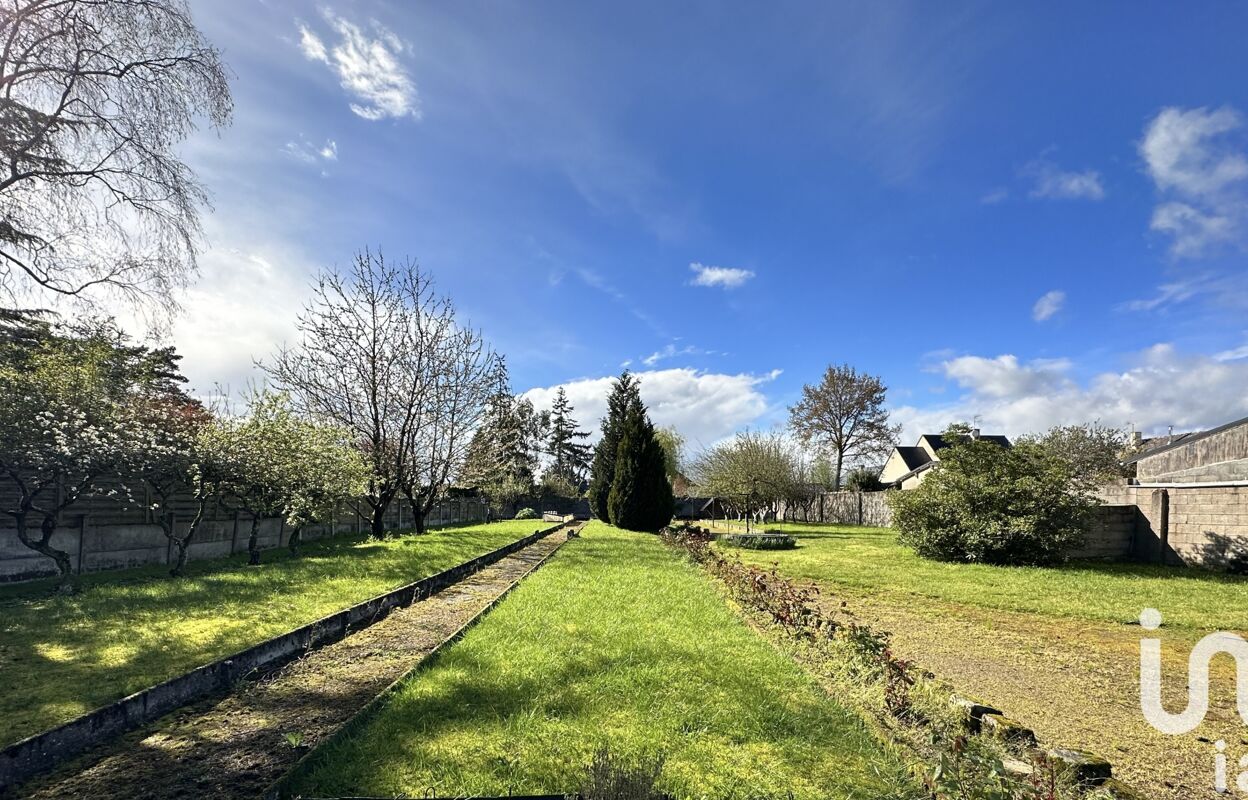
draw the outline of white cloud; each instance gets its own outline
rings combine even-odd
[[[306,25],[300,23],[300,48],[306,58],[327,65],[337,76],[342,87],[356,99],[349,106],[355,114],[369,120],[410,116],[419,120],[421,113],[416,88],[399,57],[407,48],[396,35],[375,21],[371,22],[371,34],[353,23],[326,10],[323,15],[327,23],[338,36],[338,40],[330,46]]]
[[[696,286],[713,287],[721,287],[725,289],[738,288],[755,276],[755,272],[745,269],[708,266],[695,262],[690,264],[690,268],[695,274],[692,284]]]
[[[1054,290],[1048,292],[1038,299],[1034,305],[1032,311],[1033,319],[1038,322],[1048,320],[1060,311],[1064,305],[1066,297],[1064,291]]]
[[[1235,348],[1219,352],[1212,357],[1217,361],[1234,361],[1244,359],[1248,359],[1248,343]]]
[[[305,164],[314,165],[327,161],[336,161],[338,155],[336,141],[328,140],[322,145],[318,146],[313,144],[305,137],[301,135],[297,139],[288,141],[281,150],[288,155]]]
[[[1008,199],[1009,195],[1008,189],[1000,187],[987,192],[980,199],[981,203],[987,205],[996,205]]]
[[[940,370],[965,392],[954,402],[941,406],[921,409],[909,405],[894,409],[894,420],[903,424],[903,441],[909,441],[922,433],[942,430],[949,422],[975,420],[985,432],[1012,435],[1045,430],[1054,425],[1085,422],[1097,419],[1112,426],[1134,425],[1137,430],[1157,432],[1172,424],[1178,429],[1199,429],[1212,427],[1248,414],[1248,362],[1178,352],[1171,344],[1158,344],[1134,356],[1126,370],[1102,373],[1082,383],[1071,376],[1074,364],[1066,360],[1043,360],[1021,363],[1013,354],[994,357],[965,356],[944,361]]]
[[[658,426],[675,426],[689,441],[693,447],[718,441],[758,421],[768,411],[768,400],[759,388],[779,377],[779,369],[763,375],[711,373],[682,368],[636,372],[632,374],[639,379],[641,396],[647,406],[651,420]],[[562,385],[575,409],[574,415],[584,429],[592,430],[595,440],[599,434],[602,419],[606,412],[606,399],[614,381],[612,377],[578,379]],[[549,408],[559,385],[545,388],[533,388],[523,394],[539,408]]]
[[[1139,150],[1150,176],[1164,197],[1151,218],[1151,228],[1171,237],[1173,255],[1180,258],[1200,257],[1230,243],[1242,244],[1248,216],[1248,195],[1244,194],[1248,175],[1248,159],[1242,151],[1242,135],[1235,137],[1244,127],[1242,115],[1228,106],[1216,110],[1165,108],[1147,125]]]
[[[1038,159],[1023,167],[1022,174],[1034,182],[1028,196],[1035,198],[1060,199],[1084,199],[1099,200],[1106,196],[1099,172],[1090,169],[1080,172],[1063,170],[1052,162],[1045,159]]]
[[[668,344],[660,350],[656,351],[641,359],[641,363],[647,366],[653,366],[660,361],[686,355],[713,355],[715,351],[706,351],[692,345],[687,345],[683,347],[678,347],[674,342]]]

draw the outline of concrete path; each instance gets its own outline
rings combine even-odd
[[[412,606],[392,612],[387,619],[307,655],[275,671],[238,685],[229,695],[187,707],[7,793],[3,797],[44,798],[255,798],[292,766],[302,754],[346,723],[354,714],[533,569],[567,540],[563,529]]]

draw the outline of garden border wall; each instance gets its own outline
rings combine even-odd
[[[370,599],[123,698],[52,729],[20,741],[0,750],[0,792],[114,737],[134,729],[187,704],[225,690],[257,670],[272,669],[309,650],[337,641],[384,618],[393,608],[406,607],[441,590],[562,528],[563,523],[538,530],[516,541],[435,574]]]

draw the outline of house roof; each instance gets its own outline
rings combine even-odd
[[[1143,451],[1122,462],[1125,464],[1133,464],[1145,458],[1151,457],[1177,448],[1222,432],[1248,423],[1248,416],[1205,431],[1182,434],[1174,437],[1168,444]]]
[[[896,446],[896,451],[901,457],[907,469],[911,471],[928,463],[932,460],[928,453],[924,448],[917,446]]]
[[[954,443],[946,440],[942,434],[924,434],[920,439],[927,439],[935,450],[943,449]],[[978,440],[993,442],[1004,447],[1010,447],[1011,443],[1007,437],[1002,435],[980,435]]]

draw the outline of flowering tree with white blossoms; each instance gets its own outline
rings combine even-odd
[[[296,415],[285,393],[259,392],[250,397],[246,415],[216,419],[203,430],[198,444],[204,451],[218,454],[221,473],[220,491],[252,517],[248,546],[250,565],[260,564],[259,525],[264,518],[281,518],[293,528],[289,546],[296,548],[302,526],[328,518],[336,504],[357,498],[364,492],[370,475],[364,457],[352,446],[348,431]]]
[[[6,488],[0,510],[14,520],[18,538],[25,546],[53,560],[60,576],[62,591],[72,591],[73,571],[69,554],[53,545],[53,536],[62,512],[89,492],[107,491],[103,479],[127,472],[135,458],[135,444],[144,440],[140,409],[144,400],[176,393],[176,360],[170,351],[134,347],[109,323],[84,323],[70,328],[35,314],[7,312],[0,319],[0,439],[0,480]]]

